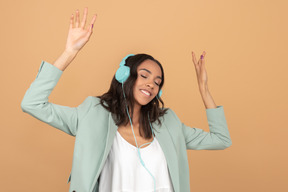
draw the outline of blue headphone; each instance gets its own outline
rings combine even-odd
[[[126,62],[125,62],[128,57],[133,56],[135,55],[133,54],[129,54],[125,57],[124,57],[120,63],[120,66],[116,72],[115,77],[118,82],[123,84],[128,78],[130,75],[130,68],[127,66],[125,66]],[[156,97],[157,97],[158,100],[160,98],[162,94],[162,90],[159,90],[159,91]]]
[[[115,77],[118,82],[122,84],[122,88],[124,97],[126,99],[123,86],[124,82],[127,80],[130,75],[130,68],[127,66],[125,66],[126,62],[125,62],[128,57],[130,56],[134,56],[134,54],[130,54],[123,58],[120,64],[120,66],[116,72]],[[154,181],[154,191],[156,191],[156,181],[154,177],[151,173],[146,167],[144,162],[142,159],[140,152],[140,150],[141,146],[145,145],[146,145],[153,142],[154,140],[155,139],[154,134],[150,121],[149,112],[148,114],[149,124],[152,132],[153,140],[153,141],[142,145],[139,147],[138,146],[136,138],[134,133],[132,121],[130,117],[127,105],[127,102],[126,105],[126,109],[130,122],[132,130],[137,148],[138,154],[140,161],[140,162],[143,166],[148,172],[152,177]],[[160,90],[156,97],[159,99],[162,94],[162,90]]]

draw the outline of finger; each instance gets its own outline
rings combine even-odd
[[[197,65],[196,57],[194,52],[192,50],[192,60],[195,66],[196,65]]]
[[[81,23],[81,27],[83,30],[86,23],[86,20],[88,12],[88,8],[86,7],[85,6],[84,11],[83,18]]]
[[[204,50],[202,54],[203,56],[202,60],[203,59],[205,58],[206,53]]]
[[[75,21],[76,25],[75,27],[78,28],[79,24],[79,10],[77,8],[76,13],[76,23]]]
[[[205,58],[206,52],[204,50],[203,53],[201,56],[201,65],[204,65],[205,63]]]
[[[198,62],[201,64],[203,59],[204,59],[205,54],[204,50],[203,52],[200,56],[200,58]]]
[[[97,15],[96,13],[93,17],[91,22],[89,26],[87,26],[87,28],[88,32],[86,37],[89,39],[93,31],[91,30],[93,30],[93,26],[97,16]]]
[[[97,13],[96,15],[95,13],[91,21],[89,26],[87,26],[87,29],[90,31],[92,31],[94,23],[95,23],[97,17]]]
[[[71,30],[74,26],[74,15],[72,14],[70,18],[70,28]]]
[[[205,54],[206,54],[204,50],[202,54],[200,57],[199,62],[201,66],[201,67],[205,64],[204,57],[205,59]]]

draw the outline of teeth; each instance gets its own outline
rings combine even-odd
[[[141,90],[143,93],[149,96],[150,96],[150,93],[143,90]]]

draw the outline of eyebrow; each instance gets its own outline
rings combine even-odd
[[[147,69],[143,68],[138,71],[143,70],[144,70],[151,74],[151,73],[152,72]],[[162,80],[162,77],[158,76],[156,77],[159,78]]]

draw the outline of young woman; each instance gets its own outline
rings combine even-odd
[[[62,106],[49,102],[48,97],[58,82],[63,72],[90,38],[93,30],[93,25],[96,19],[96,15],[94,15],[90,24],[85,28],[88,9],[85,7],[82,21],[80,24],[79,13],[77,9],[75,24],[73,15],[71,16],[70,27],[65,50],[61,56],[52,64],[42,61],[36,78],[25,93],[21,106],[23,111],[44,122],[70,135],[75,137],[72,169],[68,181],[71,181],[69,191],[86,192],[106,192],[110,191],[140,192],[144,191],[171,192],[190,192],[189,177],[189,169],[186,149],[199,150],[222,150],[232,145],[225,117],[223,106],[217,106],[214,102],[207,87],[207,75],[204,63],[205,51],[198,62],[192,51],[192,56],[197,76],[199,88],[206,110],[210,133],[198,128],[192,128],[183,124],[171,108],[164,108],[164,103],[161,97],[164,80],[164,73],[161,63],[148,54],[130,54],[123,58],[117,71],[112,80],[109,91],[101,96],[89,96],[77,107]]]

